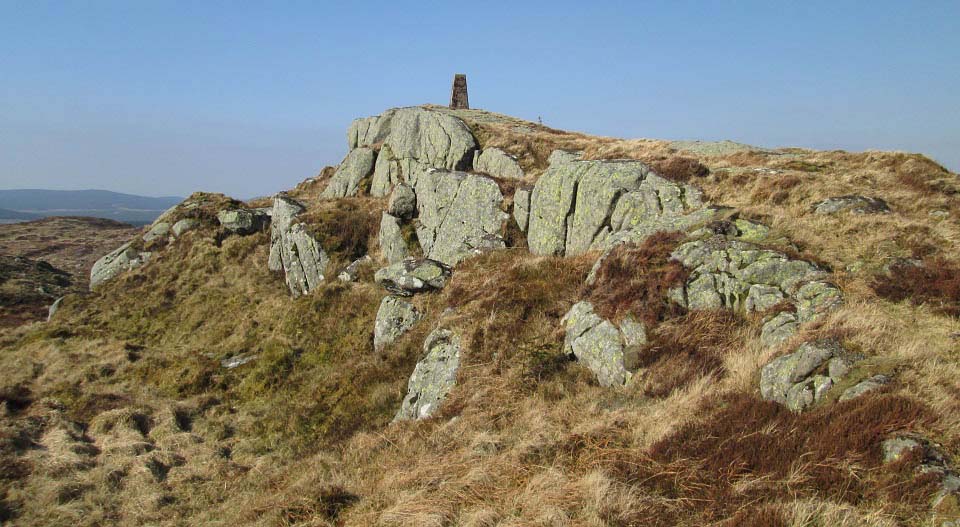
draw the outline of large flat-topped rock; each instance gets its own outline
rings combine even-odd
[[[473,161],[473,154],[478,145],[469,128],[461,119],[447,113],[424,107],[409,107],[389,110],[378,116],[354,120],[348,131],[348,144],[351,150],[367,147],[378,149],[380,153],[374,168],[371,191],[374,195],[383,196],[389,194],[391,187],[403,181],[413,185],[419,173],[430,168],[453,170],[470,168]]]
[[[651,226],[661,229],[683,230],[701,219],[694,213],[704,208],[700,191],[691,185],[669,181],[656,175],[643,162],[627,160],[581,160],[575,153],[556,151],[550,157],[550,166],[537,182],[531,194],[529,210],[528,244],[532,253],[546,255],[577,255],[592,249],[606,249],[614,244],[631,238],[630,233],[651,233]]]

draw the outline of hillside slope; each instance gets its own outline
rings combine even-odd
[[[427,106],[392,110],[353,122],[347,135],[350,152],[341,164],[274,198],[245,204],[220,195],[196,193],[94,265],[94,291],[67,296],[54,320],[1,333],[0,518],[24,525],[847,525],[945,525],[960,518],[954,457],[960,452],[958,188],[958,177],[920,155],[882,152],[851,153],[593,137],[549,128],[494,113]]]

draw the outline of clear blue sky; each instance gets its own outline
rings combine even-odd
[[[539,116],[550,126],[612,136],[681,139],[729,139],[767,146],[919,151],[958,171],[960,159],[960,1],[938,2],[564,2],[419,2],[178,2],[120,1],[57,2],[0,0],[0,188],[99,188],[152,195],[186,194],[197,189],[225,192],[244,199],[290,187],[345,154],[345,129],[353,117],[375,114],[388,107],[446,101],[453,72],[468,73],[471,105],[534,120]]]

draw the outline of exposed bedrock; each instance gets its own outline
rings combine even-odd
[[[305,225],[296,221],[296,217],[306,209],[302,204],[286,196],[280,195],[275,198],[272,214],[270,255],[268,265],[270,270],[284,272],[286,282],[293,296],[297,297],[309,292],[321,284],[329,262],[329,258],[317,241],[307,230]]]

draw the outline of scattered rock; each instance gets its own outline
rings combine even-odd
[[[241,208],[218,211],[217,218],[222,227],[228,231],[235,234],[246,235],[261,231],[270,223],[270,216],[261,211]]]
[[[172,227],[172,231],[175,237],[179,237],[184,234],[184,233],[194,229],[199,225],[199,221],[193,218],[185,218],[176,222]]]
[[[886,213],[890,212],[889,206],[883,199],[856,195],[847,195],[845,196],[832,197],[822,201],[815,206],[814,211],[817,214],[833,214],[845,211],[863,214],[872,213]]]
[[[339,166],[321,195],[322,198],[334,199],[357,195],[360,190],[360,182],[373,172],[376,154],[372,148],[366,147],[359,147],[350,151]]]
[[[269,269],[275,271],[284,270],[286,282],[294,298],[307,293],[322,283],[330,259],[302,223],[294,223],[296,216],[306,209],[302,204],[286,196],[279,195],[275,198],[272,215],[270,255],[268,265]]]
[[[522,187],[517,189],[514,195],[514,206],[513,210],[515,219],[521,231],[526,232],[529,218],[529,211],[531,195],[531,189]]]
[[[780,312],[764,322],[761,331],[761,341],[768,346],[774,346],[786,340],[795,334],[798,330],[799,324],[795,313],[789,312]]]
[[[477,172],[483,173],[497,178],[519,180],[523,179],[524,173],[519,163],[515,157],[498,148],[491,147],[475,153],[473,169]]]
[[[243,354],[234,356],[221,360],[221,366],[226,369],[233,369],[248,363],[258,358],[259,354]]]
[[[783,404],[794,411],[802,411],[821,399],[849,371],[850,367],[863,357],[846,351],[837,341],[830,339],[802,343],[794,352],[775,359],[761,369],[760,390],[762,398]]]
[[[350,264],[338,275],[338,279],[343,282],[353,282],[358,279],[360,270],[362,266],[369,264],[372,260],[369,255],[364,255],[364,256],[355,260]]]
[[[90,289],[93,290],[103,283],[113,278],[122,272],[137,268],[145,264],[150,259],[151,253],[139,251],[132,246],[132,242],[128,242],[117,249],[99,259],[93,266],[90,273]]]
[[[417,323],[423,316],[417,308],[408,302],[392,296],[386,296],[382,301],[376,316],[374,331],[374,350],[379,353],[386,346],[393,342]]]
[[[619,328],[609,321],[602,318],[594,312],[592,304],[584,300],[574,305],[561,321],[565,328],[564,350],[572,354],[595,374],[601,386],[623,386],[631,379],[636,360],[635,347],[646,343],[646,331],[642,323],[629,319],[620,324]]]
[[[409,256],[409,250],[401,230],[399,219],[385,212],[384,211],[381,220],[378,240],[382,254],[388,263],[393,264],[400,262]]]
[[[643,162],[622,160],[602,161],[582,161],[569,152],[555,151],[550,157],[550,167],[538,180],[531,194],[529,210],[528,244],[532,253],[544,255],[577,255],[592,249],[608,249],[617,243],[632,242],[639,243],[658,230],[682,231],[707,218],[709,214],[698,213],[703,207],[700,191],[690,185],[674,183],[655,175]]]
[[[142,240],[149,243],[150,242],[157,239],[164,239],[171,233],[171,225],[167,222],[159,222],[153,224],[146,234],[142,235]]]
[[[458,172],[432,169],[423,173],[418,177],[415,187],[418,211],[417,237],[425,255],[430,258],[452,266],[485,248],[505,246],[500,234],[507,215],[500,209],[503,198],[497,183],[487,177]]]
[[[56,299],[50,306],[48,309],[48,313],[47,322],[50,322],[59,309],[61,305],[64,298],[65,297],[61,296]]]
[[[428,259],[407,258],[402,261],[379,270],[375,274],[375,281],[388,291],[400,296],[410,296],[417,293],[440,289],[444,286],[450,275],[449,267],[440,262]]]
[[[394,189],[390,196],[387,206],[387,213],[401,219],[410,219],[416,211],[417,200],[416,195],[411,187],[404,184],[399,184]]]
[[[461,342],[458,335],[447,329],[438,329],[429,334],[424,343],[423,349],[426,354],[417,364],[409,380],[407,393],[400,409],[394,419],[395,421],[426,418],[432,414],[454,386],[460,361]]]

